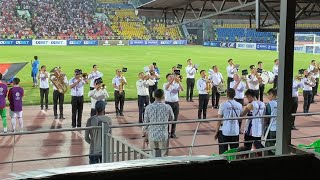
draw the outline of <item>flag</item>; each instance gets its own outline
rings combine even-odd
[[[0,64],[0,72],[2,75],[2,79],[0,80],[7,82],[13,78],[28,62],[23,62],[19,63],[6,63]]]

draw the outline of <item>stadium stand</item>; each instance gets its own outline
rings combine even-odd
[[[147,24],[151,32],[151,35],[153,39],[170,40],[178,40],[182,38],[181,32],[178,27],[172,28],[167,28],[166,29],[165,24],[163,19],[150,19]],[[175,21],[171,20],[168,20],[167,23],[169,24],[171,24]]]

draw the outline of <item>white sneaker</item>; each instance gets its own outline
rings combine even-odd
[[[4,128],[4,133],[7,133],[7,128]]]

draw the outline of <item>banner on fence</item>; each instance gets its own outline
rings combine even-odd
[[[187,45],[187,40],[129,40],[129,44],[130,46],[143,45]]]
[[[256,43],[241,43],[237,42],[236,44],[236,48],[239,49],[252,49],[256,50]]]
[[[100,42],[99,40],[99,45],[102,46],[127,46],[128,44],[128,40],[101,40]]]
[[[220,45],[220,47],[227,48],[236,48],[236,42],[225,42],[227,43],[221,42]]]
[[[32,45],[32,41],[30,40],[0,40],[0,46],[30,46]]]
[[[259,50],[267,50],[276,51],[277,49],[277,45],[275,44],[261,43],[257,43],[256,45],[256,49]]]
[[[32,45],[37,46],[66,46],[67,44],[67,40],[33,40],[32,43]]]
[[[68,40],[67,43],[68,46],[97,46],[98,44],[98,40]]]

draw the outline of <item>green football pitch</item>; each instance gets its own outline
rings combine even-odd
[[[111,82],[115,74],[115,69],[124,67],[128,68],[128,72],[124,74],[129,84],[125,87],[126,91],[126,99],[137,99],[135,83],[138,79],[138,73],[144,70],[142,68],[156,61],[160,69],[161,79],[159,83],[159,88],[162,88],[167,73],[171,72],[171,67],[179,64],[183,64],[182,75],[185,77],[184,67],[188,58],[192,59],[193,63],[201,65],[198,67],[207,71],[215,64],[226,79],[226,72],[227,60],[230,58],[234,59],[234,64],[240,64],[240,70],[245,69],[249,69],[250,64],[255,64],[259,61],[263,61],[265,70],[271,71],[274,63],[273,62],[278,56],[277,52],[266,51],[246,50],[220,48],[216,48],[197,46],[139,46],[133,47],[125,46],[121,47],[115,46],[106,47],[102,46],[96,47],[34,47],[0,47],[0,63],[11,62],[29,62],[17,75],[21,80],[21,85],[25,90],[24,104],[32,105],[39,104],[39,88],[32,88],[32,78],[30,77],[31,67],[30,62],[36,54],[40,61],[40,65],[46,65],[49,71],[54,67],[58,66],[62,67],[63,72],[67,74],[68,79],[72,78],[74,69],[82,69],[82,72],[90,73],[92,69],[92,65],[97,64],[100,71],[104,74],[103,78],[110,96],[109,100],[113,100],[113,91]],[[296,53],[294,63],[295,72],[302,68],[307,68],[312,58],[318,60],[316,55]],[[65,94],[65,103],[70,103],[70,90]],[[89,90],[89,85],[85,86],[85,100],[89,101],[87,94]],[[50,86],[49,101],[52,104],[52,86]],[[186,78],[184,78],[183,85],[186,86]],[[199,72],[195,78],[200,77]],[[179,94],[183,97],[186,93]],[[266,89],[271,88],[269,84]],[[195,88],[195,93],[197,96],[197,91]]]

